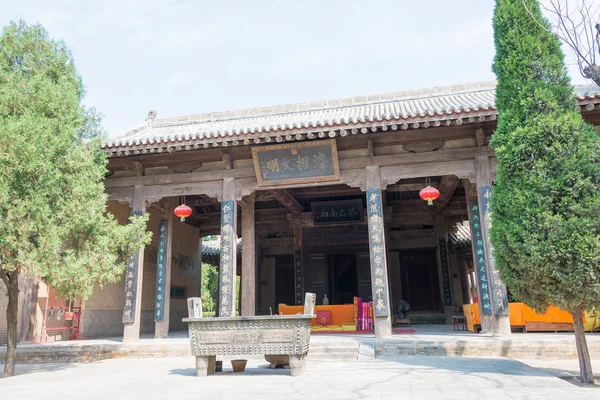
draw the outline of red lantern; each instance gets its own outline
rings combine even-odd
[[[181,204],[181,205],[175,208],[174,213],[176,216],[180,218],[180,221],[184,222],[186,217],[189,217],[192,213],[192,209],[188,206],[184,204]]]
[[[434,200],[438,199],[440,194],[438,190],[436,188],[429,186],[427,186],[421,190],[419,194],[421,198],[422,199],[428,202],[429,205],[432,205]]]

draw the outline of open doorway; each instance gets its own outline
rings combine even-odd
[[[294,274],[294,261],[293,256],[277,256],[275,259],[275,305],[281,304],[294,305],[295,301]]]
[[[358,296],[358,282],[356,256],[355,254],[332,254],[329,258],[329,280],[330,302],[333,304],[352,304],[354,296]]]
[[[437,258],[435,249],[426,249],[400,252],[401,277],[403,282],[402,287],[402,296],[410,305],[411,311],[418,311],[439,312],[443,311],[442,307],[437,266]]]

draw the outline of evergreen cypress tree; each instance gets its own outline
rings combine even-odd
[[[7,320],[8,338],[3,377],[14,375],[16,355],[19,276],[36,277],[51,285],[54,292],[61,296],[87,298],[98,285],[116,281],[124,271],[126,259],[151,238],[146,230],[147,215],[133,218],[130,225],[120,225],[114,217],[107,213],[107,197],[102,180],[106,173],[107,157],[100,145],[101,131],[96,113],[82,105],[84,88],[69,51],[64,44],[50,39],[43,27],[19,22],[8,25],[0,35],[0,278],[8,294]]]
[[[491,141],[497,160],[497,179],[492,200],[493,222],[490,234],[497,268],[501,277],[516,296],[539,311],[543,311],[550,303],[568,311],[573,315],[581,378],[584,383],[594,383],[582,320],[584,310],[600,306],[600,138],[593,128],[582,119],[567,72],[559,41],[544,18],[537,0],[495,0],[494,25],[496,53],[493,68],[498,80],[496,103],[499,115],[497,129]]]

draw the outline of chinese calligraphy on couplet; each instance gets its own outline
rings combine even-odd
[[[449,271],[448,261],[446,239],[442,237],[439,241],[439,246],[441,265],[443,286],[444,300],[445,306],[452,306],[451,284],[450,280]]]
[[[139,262],[139,250],[128,261],[125,273],[125,284],[124,293],[125,297],[123,310],[122,323],[130,324],[135,322],[136,299]],[[131,215],[142,215],[144,211],[133,211]]]
[[[221,203],[221,253],[219,281],[219,316],[224,317],[230,317],[235,316],[235,262],[236,252],[234,252],[237,236],[235,230],[235,222],[234,213],[236,205],[233,200],[226,200]]]
[[[479,302],[481,305],[481,313],[485,315],[491,315],[492,311],[489,284],[487,276],[487,264],[484,249],[484,239],[482,235],[480,212],[478,204],[476,200],[469,201],[469,209],[471,228],[475,265],[477,273],[480,296]]]
[[[371,270],[371,274],[373,293],[373,308],[375,316],[383,317],[388,316],[389,308],[387,285],[386,250],[383,231],[383,218],[381,192],[380,188],[367,188],[367,208],[369,239]]]
[[[296,305],[303,305],[303,299],[302,297],[303,293],[302,270],[302,250],[297,249],[294,253],[294,261],[295,267],[294,265],[295,275],[295,289]]]
[[[162,219],[159,224],[158,235],[157,265],[156,282],[155,310],[154,321],[157,322],[164,321],[164,311],[166,296],[169,295],[166,291],[166,265],[167,249],[168,221]]]
[[[490,282],[490,286],[492,306],[492,310],[495,315],[508,315],[508,300],[506,286],[501,281],[498,272],[495,267],[493,256],[493,249],[489,237],[489,233],[483,237],[484,245],[486,249]],[[483,185],[479,187],[479,193],[482,211],[482,228],[487,228],[488,233],[492,224],[490,202],[492,191],[492,187],[489,185]]]

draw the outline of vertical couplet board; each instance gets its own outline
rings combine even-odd
[[[480,295],[481,313],[485,315],[491,315],[492,312],[489,285],[487,278],[487,263],[484,250],[484,239],[482,235],[481,222],[478,203],[475,199],[469,202],[469,218],[471,225],[471,232],[475,264]]]
[[[127,324],[133,324],[135,321],[136,299],[138,280],[139,258],[139,251],[136,251],[134,255],[128,260],[127,267],[125,273],[125,286],[124,291],[125,291],[122,323]],[[138,211],[132,211],[131,216],[141,216],[145,212],[137,210]]]
[[[489,237],[489,233],[492,223],[491,218],[490,199],[492,191],[492,187],[489,185],[483,185],[479,187],[479,193],[482,211],[482,221],[481,221],[485,228],[484,242],[487,258],[490,274],[491,286],[492,308],[495,315],[508,315],[508,300],[506,287],[500,280],[498,272],[494,266],[493,249]]]
[[[221,204],[221,253],[219,281],[219,317],[231,317],[235,316],[235,299],[234,295],[235,285],[235,259],[236,255],[234,241],[237,241],[237,236],[235,232],[235,226],[236,222],[234,216],[236,204],[233,200],[224,200]]]
[[[168,295],[166,291],[166,264],[168,225],[168,221],[162,219],[159,224],[158,248],[157,255],[156,291],[155,301],[156,299],[154,321],[159,322],[164,321],[164,317],[165,297]]]
[[[441,266],[443,286],[444,302],[445,306],[452,306],[451,284],[450,280],[449,271],[447,250],[446,239],[441,237],[439,240],[439,246]]]
[[[294,253],[295,289],[296,305],[302,305],[303,303],[302,295],[303,291],[302,272],[302,249],[296,249]]]
[[[373,291],[373,304],[374,316],[381,317],[387,317],[389,312],[389,305],[387,285],[386,249],[383,231],[383,219],[381,193],[380,188],[367,188],[367,207],[371,271],[371,275]]]

